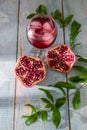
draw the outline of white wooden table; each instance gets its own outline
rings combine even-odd
[[[23,107],[25,103],[31,103],[38,106],[38,107],[42,107],[43,104],[40,102],[40,98],[43,94],[39,91],[38,90],[39,85],[34,87],[30,89],[23,87],[19,82],[15,80],[15,78],[13,74],[13,69],[15,64],[18,57],[25,54],[30,55],[32,46],[28,43],[26,36],[26,28],[28,21],[26,18],[26,16],[34,11],[38,5],[43,4],[47,6],[49,12],[54,11],[52,10],[58,9],[62,11],[62,0],[0,0],[0,130],[56,130],[52,122],[48,122],[48,123],[44,125],[42,121],[39,121],[34,124],[33,124],[28,127],[23,123],[25,122],[21,119],[21,115],[29,111],[28,108]],[[64,16],[66,16],[70,14],[74,14],[74,18],[81,23],[82,27],[82,31],[79,36],[77,40],[82,43],[80,47],[78,47],[78,52],[82,55],[87,56],[87,0],[64,0],[63,2],[63,6]],[[70,105],[70,122],[68,119],[67,103],[61,111],[62,115],[62,121],[60,125],[59,130],[70,130],[69,128],[69,124],[71,121],[71,130],[87,130],[87,88],[84,88],[81,92],[81,106],[78,110],[74,111]],[[67,76],[60,73],[57,73],[47,68],[47,77],[40,85],[46,86],[49,80],[49,84],[54,83],[57,81],[64,80]],[[64,40],[63,30],[58,27],[58,36],[53,46],[54,46],[65,41]],[[68,45],[69,43],[69,29],[68,27],[65,31],[65,40]],[[74,74],[74,72],[70,72],[68,76]]]

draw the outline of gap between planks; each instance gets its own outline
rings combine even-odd
[[[69,106],[70,108],[69,99],[69,89],[67,89],[67,106],[68,118],[69,130],[71,130],[71,122],[70,113],[70,109]],[[64,38],[66,38],[65,33],[65,29],[63,25],[63,35],[64,45],[66,43],[66,39]],[[64,19],[64,9],[63,0],[61,0],[62,12],[62,16]],[[66,83],[67,81],[67,73],[66,75]]]
[[[17,7],[17,13],[18,11],[17,16],[17,36],[16,49],[16,60],[17,62],[18,54],[18,48],[19,34],[19,23],[20,9],[20,0],[18,0]],[[16,92],[17,80],[15,78],[15,86],[14,99],[14,108],[13,121],[13,130],[15,130],[15,114],[16,100]]]

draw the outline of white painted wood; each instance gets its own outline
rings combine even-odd
[[[59,91],[57,96],[56,96],[57,92],[52,88],[47,88],[46,85],[49,84],[65,79],[65,75],[60,74],[55,72],[51,70],[47,67],[47,76],[45,80],[41,83],[29,89],[24,87],[17,81],[16,82],[16,87],[15,84],[15,79],[13,74],[13,70],[16,60],[16,56],[18,57],[25,54],[30,55],[32,55],[31,51],[32,47],[28,42],[26,35],[26,27],[29,21],[25,17],[34,10],[38,5],[43,4],[47,6],[49,14],[53,10],[57,9],[61,10],[61,0],[55,0],[55,2],[52,0],[32,0],[34,1],[28,0],[22,0],[18,1],[14,0],[0,0],[0,130],[52,130],[56,130],[52,122],[49,121],[47,124],[43,124],[43,122],[39,120],[38,122],[27,127],[24,123],[24,120],[20,118],[22,114],[29,113],[31,110],[24,106],[25,103],[30,103],[42,109],[44,104],[40,101],[40,98],[45,95],[40,91],[37,89],[43,85],[43,88],[45,88],[49,89],[53,93],[55,97],[59,96],[60,96],[60,92]],[[76,20],[80,22],[82,26],[82,31],[79,36],[77,40],[77,42],[81,42],[83,44],[79,47],[78,47],[76,52],[80,53],[82,55],[87,56],[87,25],[86,27],[87,21],[87,0],[67,0],[65,1],[64,2],[64,15],[66,16],[69,14],[74,14]],[[70,99],[71,120],[71,124],[72,130],[86,130],[87,128],[87,90],[85,87],[81,92],[81,107],[77,110],[76,111],[72,109],[71,101]],[[67,106],[66,108],[66,104],[61,110],[62,117],[62,121],[58,130],[69,130],[68,125]],[[54,46],[60,43],[63,43],[63,30],[59,28],[59,26],[57,23],[58,31],[58,36],[55,42],[52,46]],[[66,39],[66,43],[69,44],[69,27],[66,31],[65,35]],[[68,76],[70,76],[76,74],[76,71],[71,71]],[[17,44],[17,36],[18,38],[18,47]],[[19,20],[18,21],[18,17],[19,15]],[[18,49],[18,51],[15,50]],[[19,14],[18,13],[19,10]]]
[[[39,107],[40,108],[44,107],[43,106],[42,102],[40,102],[40,98],[43,94],[39,91],[38,92],[38,88],[41,86],[35,86],[29,89],[22,86],[21,86],[19,82],[17,82],[16,91],[16,99],[15,116],[15,130],[20,130],[18,129],[27,130],[39,130],[56,130],[52,122],[48,122],[47,124],[43,124],[43,122],[41,121],[36,122],[36,123],[31,125],[27,127],[24,123],[23,119],[20,118],[22,114],[27,113],[31,110],[29,109],[24,107],[25,102],[26,103],[30,103],[35,105]],[[55,3],[51,0],[52,1],[46,0],[34,0],[36,1],[21,0],[20,3],[19,27],[19,34],[18,51],[18,58],[21,55],[28,54],[26,55],[31,55],[32,53],[31,54],[32,47],[28,42],[26,35],[26,27],[29,21],[29,20],[26,19],[26,17],[29,13],[33,13],[31,12],[39,6],[37,5],[43,4],[47,6],[48,10],[48,12],[50,12],[56,9],[61,9],[61,1],[55,1]],[[60,80],[64,80],[65,79],[65,75],[63,75],[57,72],[57,73],[53,71],[48,68],[47,69],[47,75],[46,79],[39,85],[43,85],[43,88],[46,87],[47,84],[52,84],[50,83],[56,82]],[[59,129],[66,130],[68,129],[68,123],[67,118],[66,105],[62,111],[61,109],[61,112],[63,116],[63,120],[61,124]],[[63,33],[62,28],[61,30],[57,24],[58,28],[58,36],[56,42],[52,45],[54,46],[58,44],[63,42]]]
[[[79,54],[87,57],[87,24],[86,26],[87,22],[86,24],[87,18],[87,0],[68,0],[64,1],[64,12],[65,16],[69,15],[70,14],[74,14],[74,16],[73,21],[74,19],[77,20],[80,24],[81,22],[81,27],[82,33],[81,31],[76,41],[76,43],[79,43],[80,41],[81,45],[82,46],[77,47],[76,51],[74,52]],[[83,88],[81,91],[81,105],[79,109],[77,110],[73,110],[72,107],[72,100],[70,100],[70,104],[71,108],[70,106],[71,114],[71,126],[72,130],[86,130],[87,128],[87,111],[86,113],[87,109],[87,88]],[[69,33],[70,28],[66,28],[66,33],[65,31],[66,39],[66,43],[69,44],[69,35],[70,31]],[[68,75],[69,78],[69,76],[78,75],[77,71],[73,71],[75,70],[71,71]],[[87,66],[87,64],[83,64],[85,65],[86,68]],[[80,65],[79,63],[78,61],[78,65]]]
[[[15,64],[16,58],[16,51],[17,33],[17,12],[18,2],[15,0],[0,0],[0,130],[13,130],[14,122],[14,106],[15,88],[15,79],[13,73],[13,69]]]

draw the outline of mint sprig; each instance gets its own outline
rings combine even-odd
[[[60,124],[61,120],[61,114],[59,109],[66,103],[66,97],[63,97],[55,99],[54,98],[49,91],[49,90],[39,88],[39,90],[40,90],[45,93],[45,95],[46,97],[41,98],[42,102],[46,105],[44,105],[44,109],[40,110],[38,109],[40,108],[36,108],[34,105],[28,104],[24,105],[27,106],[30,108],[31,108],[32,112],[30,113],[28,114],[30,115],[24,115],[21,117],[25,119],[25,124],[28,125],[29,125],[35,122],[39,119],[40,119],[44,122],[47,122],[48,118],[48,113],[51,111],[52,112],[51,117],[50,117],[52,121],[56,128],[58,128]],[[51,96],[51,100],[50,98]]]
[[[38,89],[41,90],[44,94],[45,92],[45,97],[42,97],[41,100],[44,104],[44,108],[40,110],[38,109],[40,108],[36,108],[34,105],[28,104],[24,105],[30,107],[32,110],[31,114],[30,112],[29,115],[23,115],[22,118],[25,118],[25,124],[28,125],[29,125],[37,121],[39,120],[37,119],[41,119],[43,122],[47,122],[48,121],[48,117],[50,110],[52,114],[50,114],[50,117],[52,121],[56,128],[58,128],[60,125],[62,119],[61,118],[60,108],[65,104],[66,104],[67,98],[67,94],[66,94],[60,98],[58,95],[58,93],[56,93],[57,95],[54,95],[57,97],[59,97],[57,99],[54,98],[49,90],[40,88]],[[67,87],[66,84],[66,82],[61,83],[63,82],[61,81],[57,82],[57,87],[55,87],[54,88],[55,84],[52,86],[55,90],[57,92],[56,90],[56,89],[60,88],[61,85],[61,88],[66,88],[71,89],[73,88],[75,90],[73,94],[72,92],[69,96],[74,95],[72,99],[73,110],[74,109],[78,109],[80,106],[81,101],[80,94],[80,90],[83,86],[84,88],[84,84],[78,88],[76,88],[76,84],[81,82],[85,83],[83,82],[87,83],[86,81],[81,79],[77,80],[74,79],[77,79],[77,77],[75,76],[71,77],[68,80],[68,82],[72,82],[74,83],[74,87],[71,86],[73,86],[72,83],[67,83]],[[50,99],[50,94],[52,96],[51,98],[53,99]],[[86,88],[87,84],[85,84],[85,86]],[[86,79],[87,81],[87,77],[86,75]],[[79,75],[78,77],[80,77]],[[72,78],[73,80],[71,80]]]
[[[35,12],[34,12],[30,14],[25,18],[30,19],[37,14],[47,14],[47,10],[46,6],[42,5],[40,5],[36,8]]]
[[[66,27],[68,25],[70,25],[68,24],[72,21],[73,15],[72,14],[68,16],[65,18],[62,17],[62,13],[58,10],[53,11],[55,12],[51,12],[51,16],[59,23],[60,27]]]

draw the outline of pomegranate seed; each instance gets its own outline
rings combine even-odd
[[[33,79],[35,75],[36,74],[32,71],[30,72],[28,72],[26,77],[27,77],[32,80],[33,80]]]
[[[58,66],[59,62],[59,60],[57,59],[53,60],[52,59],[49,63],[50,66],[52,67],[56,66],[54,67]]]
[[[63,55],[67,53],[68,49],[68,47],[64,45],[62,45],[59,49],[59,54]]]
[[[23,65],[24,67],[28,67],[27,68],[31,66],[30,59],[26,56],[24,56],[20,58],[20,62],[22,66]]]
[[[43,66],[42,61],[38,60],[39,61],[34,61],[32,65],[32,68],[35,69],[42,68]]]
[[[25,77],[23,81],[25,85],[30,86],[31,86],[32,82],[32,81],[29,77]]]
[[[66,72],[71,68],[66,64],[61,62],[60,65],[60,67],[64,70],[62,71]]]
[[[68,62],[73,62],[74,60],[74,56],[72,55],[66,55],[65,57],[65,61]]]
[[[57,57],[57,53],[53,50],[54,51],[49,51],[47,57],[50,58],[56,58]]]
[[[15,71],[17,76],[22,76],[26,74],[24,73],[26,73],[24,68],[23,67],[19,67],[18,69],[17,67]]]
[[[35,73],[35,80],[43,79],[44,77],[44,71],[42,70],[37,70]]]

